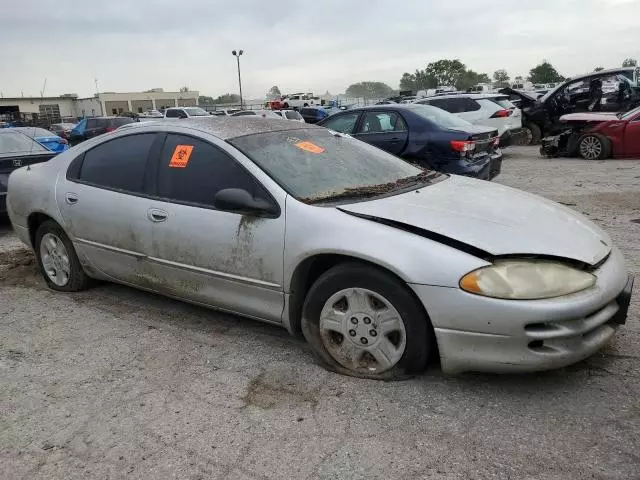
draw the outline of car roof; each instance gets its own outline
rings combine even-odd
[[[351,108],[347,110],[344,110],[345,113],[363,110],[363,111],[370,110],[413,110],[417,108],[425,107],[426,106],[414,103],[409,103],[407,104],[393,104],[373,105],[357,107]]]
[[[439,99],[462,98],[466,97],[474,99],[488,99],[498,97],[508,97],[508,95],[501,93],[463,93],[444,95],[440,95],[428,97],[420,98],[419,101],[429,100],[434,99]]]
[[[227,140],[248,135],[281,131],[285,131],[307,129],[318,129],[323,128],[313,125],[300,123],[282,119],[265,119],[261,117],[251,116],[227,117],[210,116],[205,117],[170,120],[162,120],[139,123],[134,127],[130,127],[126,130],[130,131],[136,128],[173,125],[176,126],[182,126],[214,135],[220,139]]]
[[[559,82],[557,85],[568,82],[569,81],[573,81],[591,77],[596,76],[600,76],[604,75],[621,73],[626,72],[633,72],[635,69],[635,67],[623,67],[619,68],[609,69],[595,72],[595,71],[567,78],[564,82]]]

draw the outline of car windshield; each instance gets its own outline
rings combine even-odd
[[[425,171],[379,149],[345,135],[326,129],[316,128],[264,133],[244,136],[229,141],[237,148],[250,158],[267,173],[289,193],[300,200],[309,203],[316,203],[351,198],[373,197],[425,183],[439,175],[435,172]]]
[[[414,104],[411,107],[411,111],[423,118],[441,127],[456,129],[469,127],[471,124],[457,116],[439,108],[430,105]]]
[[[10,155],[19,153],[21,154],[33,152],[48,152],[48,150],[41,145],[22,133],[15,131],[17,132],[4,132],[0,134],[0,155]]]
[[[185,112],[190,116],[208,116],[209,114],[207,111],[201,108],[197,107],[192,107],[194,108],[184,108]]]
[[[300,114],[298,112],[294,111],[286,111],[285,114],[286,118],[290,120],[298,120],[302,118]]]

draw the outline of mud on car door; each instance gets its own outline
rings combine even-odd
[[[167,135],[163,148],[157,159],[157,189],[154,200],[149,202],[153,241],[152,264],[157,289],[163,293],[247,315],[253,315],[279,322],[284,307],[283,278],[283,261],[285,222],[284,214],[276,215],[225,210],[217,207],[217,193],[227,189],[239,189],[274,206],[279,213],[278,202],[225,150],[225,146],[191,136],[172,133]]]

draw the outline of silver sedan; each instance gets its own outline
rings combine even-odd
[[[8,209],[13,227],[24,243],[32,247],[45,280],[52,289],[69,292],[86,288],[96,279],[112,281],[283,326],[293,334],[303,334],[324,366],[342,373],[378,379],[400,378],[424,369],[429,359],[438,354],[444,372],[541,370],[563,366],[588,357],[612,339],[617,326],[625,322],[632,286],[621,254],[607,234],[578,213],[542,198],[492,183],[425,171],[356,139],[322,128],[283,120],[208,118],[139,124],[89,140],[47,162],[16,170],[9,178]]]

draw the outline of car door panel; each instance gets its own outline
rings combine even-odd
[[[358,127],[358,133],[352,136],[360,140],[375,146],[392,154],[399,155],[403,152],[409,136],[408,131],[404,122],[397,112],[389,111],[373,111],[364,113]],[[380,128],[374,129],[377,131],[367,131],[367,118],[376,116],[376,123],[380,124],[375,126]],[[400,127],[396,132],[395,127],[395,122],[402,123],[403,127]],[[389,124],[382,125],[381,121],[378,117],[383,117]]]
[[[285,222],[284,212],[275,219],[218,210],[213,207],[215,193],[225,188],[242,188],[257,196],[269,196],[257,180],[230,155],[228,146],[185,135],[169,134],[162,151],[157,160],[157,200],[150,202],[150,208],[166,212],[166,219],[148,222],[152,225],[152,253],[150,257],[156,291],[226,310],[280,323],[284,304],[283,279],[283,261]],[[184,168],[171,168],[170,163],[178,148],[192,146]]]
[[[624,156],[636,158],[640,156],[640,114],[636,119],[629,121],[626,126],[624,136]]]
[[[155,201],[152,206],[168,213],[167,220],[153,224],[153,253],[151,259],[157,290],[165,294],[182,297],[200,303],[247,315],[264,318],[279,323],[284,305],[282,255],[284,243],[284,214],[276,219],[254,217],[186,205]]]
[[[59,180],[56,189],[56,198],[67,229],[84,265],[99,276],[104,276],[126,283],[147,286],[148,265],[145,261],[151,250],[151,225],[146,218],[149,201],[144,195],[148,193],[147,167],[150,155],[161,138],[154,133],[121,136],[92,148],[71,163],[66,178]]]

